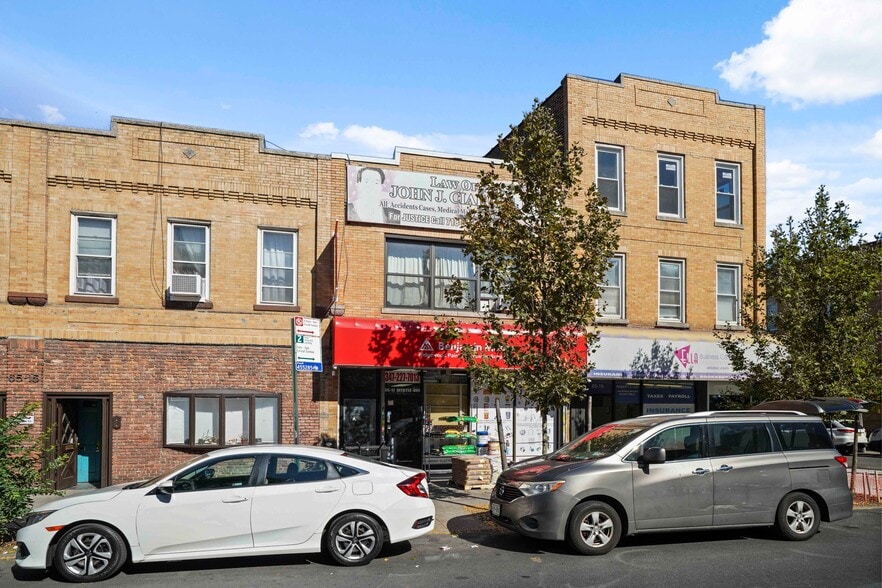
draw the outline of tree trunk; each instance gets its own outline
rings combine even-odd
[[[545,455],[549,453],[549,443],[547,427],[547,419],[548,413],[547,409],[542,409],[541,414],[542,445],[542,454]]]

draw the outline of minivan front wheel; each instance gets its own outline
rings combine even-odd
[[[776,526],[778,531],[783,538],[796,541],[806,540],[813,536],[818,531],[820,523],[820,511],[816,501],[809,495],[799,492],[795,492],[786,496],[778,506],[776,518]]]
[[[567,542],[576,551],[585,555],[603,555],[612,550],[620,540],[622,529],[621,520],[616,510],[608,504],[598,501],[591,501],[580,504],[572,511],[567,529]]]

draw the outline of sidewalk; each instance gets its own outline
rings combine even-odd
[[[486,489],[464,490],[451,485],[436,483],[430,483],[429,493],[435,505],[436,511],[436,523],[432,534],[445,534],[454,535],[491,532],[503,530],[491,520],[489,513],[489,499],[492,489]]]

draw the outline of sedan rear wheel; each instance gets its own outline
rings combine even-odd
[[[820,511],[815,500],[807,494],[796,492],[786,496],[779,505],[776,517],[776,526],[779,532],[785,539],[798,541],[810,539],[818,530],[820,523]]]
[[[349,513],[340,516],[332,522],[325,535],[324,547],[327,554],[339,564],[345,566],[358,566],[367,564],[376,557],[382,547],[383,541],[383,532],[378,522],[371,516],[359,513]]]
[[[567,541],[573,549],[584,555],[600,555],[605,554],[612,550],[620,540],[622,529],[621,520],[616,510],[605,502],[591,501],[579,505],[572,511],[567,530]]]
[[[127,559],[127,547],[119,533],[107,526],[93,523],[74,526],[63,533],[56,546],[53,559],[55,569],[66,581],[79,583],[100,581],[111,577],[119,571]]]

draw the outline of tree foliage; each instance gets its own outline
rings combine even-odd
[[[465,249],[482,271],[483,288],[501,297],[505,310],[482,312],[480,325],[486,334],[486,350],[467,345],[462,354],[478,383],[495,393],[518,394],[536,406],[542,415],[543,452],[547,451],[546,417],[551,409],[565,404],[585,389],[586,370],[585,357],[576,352],[581,338],[586,338],[589,350],[595,346],[598,336],[593,326],[602,279],[618,244],[617,221],[612,218],[600,194],[594,187],[584,191],[580,185],[584,152],[578,145],[565,148],[551,111],[536,101],[520,125],[499,143],[504,163],[481,174],[478,192],[481,203],[463,218]],[[450,341],[458,337],[464,323],[449,319],[441,335]],[[456,286],[447,290],[448,300],[458,301],[464,294]],[[572,206],[583,201],[581,212]]]
[[[882,275],[882,248],[879,243],[864,243],[858,229],[861,222],[849,219],[847,206],[842,202],[832,204],[826,188],[822,185],[815,196],[814,205],[798,223],[791,218],[771,231],[768,251],[757,251],[748,265],[750,283],[756,281],[756,290],[745,291],[742,317],[749,339],[728,331],[721,341],[738,376],[735,381],[748,403],[774,399],[793,399],[828,396],[860,398],[879,401],[882,378],[882,320],[878,307]]]
[[[35,436],[31,431],[32,425],[24,424],[29,416],[33,414],[39,405],[31,402],[17,412],[5,418],[0,418],[0,536],[4,534],[6,524],[28,513],[36,494],[60,494],[53,490],[52,480],[45,474],[60,467],[66,460],[66,456],[50,459],[53,449],[48,445],[49,432],[45,431]]]

